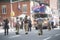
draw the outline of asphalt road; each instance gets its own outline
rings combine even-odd
[[[15,29],[12,33],[10,30],[9,35],[5,36],[3,32],[0,32],[0,40],[60,40],[60,29],[54,29],[50,30],[50,31],[46,29],[47,30],[43,30],[43,35],[38,36],[40,35],[38,35],[38,30],[34,30],[34,29],[26,35],[25,34],[24,30],[20,30],[20,34],[18,35],[15,34]]]

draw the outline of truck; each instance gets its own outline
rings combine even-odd
[[[42,19],[43,21],[42,25],[43,23],[43,29],[47,29],[48,25],[48,21],[50,20],[47,20],[52,18],[52,15],[50,14],[43,13],[45,14],[38,13],[34,13],[36,14],[33,14],[33,19],[34,17],[33,21],[34,23],[32,24],[36,27],[37,27],[37,23],[38,19]]]

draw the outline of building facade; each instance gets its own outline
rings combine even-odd
[[[25,1],[25,2],[21,0],[18,0],[17,2],[14,2],[12,3],[12,10],[13,10],[14,14],[15,17],[21,15],[21,14],[27,14],[27,15],[30,15],[31,12],[30,12],[30,7],[32,4],[30,5],[31,2],[30,1],[34,1],[34,0],[30,0],[30,1]],[[11,17],[11,3],[10,2],[0,2],[0,18],[4,19],[4,18],[10,18]],[[49,4],[49,0],[44,0],[42,1],[40,0],[41,2],[45,2],[45,3]],[[22,1],[21,3],[20,1]],[[35,0],[35,1],[37,1]],[[39,1],[39,0],[38,0]],[[19,2],[18,2],[19,1]],[[13,15],[13,14],[12,15]]]
[[[45,3],[49,5],[51,9],[53,9],[55,14],[53,15],[59,18],[59,14],[58,13],[60,9],[59,8],[59,2],[60,4],[59,0],[35,0],[25,1],[25,2],[20,0],[19,2],[17,1],[12,3],[12,9],[14,13],[14,15],[12,14],[15,18],[16,17],[22,14],[25,14],[30,15],[32,11],[31,12],[32,8],[31,7],[36,4],[33,3],[36,2]],[[11,16],[11,3],[9,2],[0,2],[0,18],[1,20],[5,18],[10,18]],[[34,2],[31,2],[32,1]],[[32,3],[34,4],[31,4]],[[59,10],[58,11],[58,9],[59,9]]]
[[[30,15],[30,2],[28,1],[26,2],[13,2],[12,5],[12,9],[14,13],[14,15],[12,14],[15,18],[16,17],[22,14],[25,14]],[[11,17],[11,3],[9,2],[0,2],[0,19],[9,18]]]
[[[59,24],[59,15],[60,17],[59,8],[60,10],[59,5],[59,0],[50,0],[50,8],[52,9],[54,18],[55,18],[55,22],[57,22],[58,26]],[[56,20],[57,20],[58,21],[56,21]]]

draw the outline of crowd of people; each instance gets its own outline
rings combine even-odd
[[[19,29],[23,29],[23,25],[26,33],[24,34],[28,34],[28,31],[31,31],[32,24],[31,23],[31,18],[28,19],[26,15],[24,19],[21,19],[21,17],[19,21],[18,19],[19,19],[17,16],[16,21],[14,28],[16,29],[16,32],[15,32],[18,36],[19,32]],[[3,20],[3,24],[4,32],[5,35],[8,35],[9,31],[9,22],[8,18],[7,18]]]
[[[19,21],[21,21],[19,24],[18,17],[16,18],[17,20],[15,26],[16,32],[15,32],[17,36],[19,33],[19,29],[23,29],[23,26],[25,30],[25,34],[28,34],[29,30],[30,32],[32,28],[32,25],[31,18],[28,19],[27,16],[28,18],[27,14],[24,19]],[[42,29],[43,25],[43,20],[39,19],[37,22],[38,31],[38,35],[42,35],[43,33],[43,29],[42,31],[43,27]],[[10,20],[6,19],[4,21],[3,19],[4,30],[4,34],[7,35],[8,35],[9,31],[9,24],[8,26],[9,21]],[[50,31],[51,29],[51,25],[53,28],[54,25],[52,24],[54,24],[52,20],[51,22],[48,18],[49,22],[48,20],[48,27],[47,27]]]

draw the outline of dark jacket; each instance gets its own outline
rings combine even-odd
[[[25,17],[24,22],[24,23],[28,23],[28,21],[27,17]]]
[[[31,20],[29,20],[29,22],[28,26],[31,27],[32,27]]]
[[[5,22],[4,27],[4,29],[9,29],[9,24],[8,26],[9,21],[7,19],[3,22]]]

